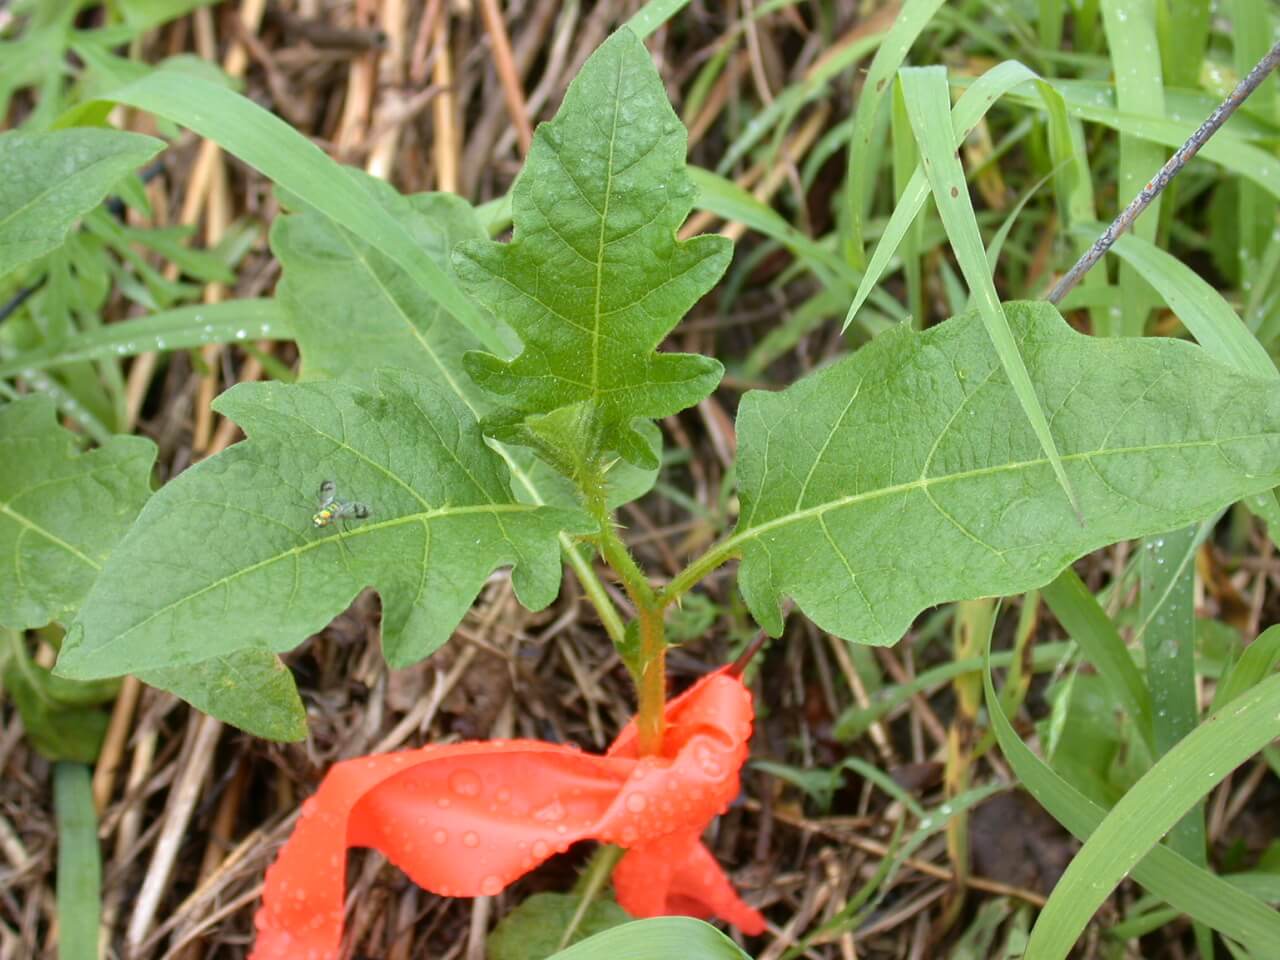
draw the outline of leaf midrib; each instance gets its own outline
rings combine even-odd
[[[68,552],[95,570],[101,570],[101,565],[72,545],[45,528],[12,509],[6,504],[0,504],[0,513],[12,518],[15,522],[39,535]]]
[[[739,545],[758,538],[769,531],[821,516],[831,511],[878,499],[916,490],[928,491],[932,486],[975,479],[985,476],[1031,469],[1051,465],[1047,457],[1036,458],[932,477],[921,477],[916,480],[842,497],[801,510],[794,511],[735,534],[723,542],[715,552],[733,554]],[[1104,456],[1141,454],[1204,447],[1219,447],[1227,443],[1276,437],[1276,431],[1205,440],[1110,448],[1079,452],[1062,456],[1062,463],[1083,461],[1087,463]]]
[[[412,320],[404,308],[391,292],[366,255],[356,247],[349,232],[340,226],[338,232],[352,255],[364,268],[366,273],[382,294],[386,301],[400,318],[411,335],[416,340],[445,380],[452,391],[476,418],[480,419],[480,413],[442,361],[423,332]],[[437,304],[438,309],[443,313],[449,313]],[[449,320],[455,319],[449,314]]]
[[[355,248],[345,231],[339,231],[353,256],[364,268],[368,275],[423,349],[430,360],[441,373],[452,392],[479,420],[480,412],[436,352],[424,334],[413,322],[401,304],[386,286],[368,258]],[[545,500],[530,476],[525,473],[504,445],[495,443],[495,449],[507,464],[508,468],[538,505],[545,505]],[[572,548],[572,540],[562,533],[558,538],[566,550]],[[452,322],[453,317],[444,312]]]
[[[509,504],[484,504],[455,507],[448,506],[433,510],[410,514],[362,525],[355,529],[315,539],[262,559],[211,581],[197,590],[188,593],[157,609],[141,620],[114,636],[113,641],[130,635],[166,613],[211,591],[264,568],[292,557],[294,558],[337,540],[372,534],[379,531],[411,523],[429,524],[430,520],[488,513],[511,513],[530,512],[541,508],[530,504],[513,503]],[[99,652],[105,645],[100,645],[93,652]]]
[[[591,373],[590,387],[593,395],[598,392],[599,378],[600,327],[603,316],[601,309],[605,240],[613,180],[614,157],[618,119],[622,94],[621,90],[624,58],[619,56],[615,87],[614,108],[610,134],[603,206],[601,211],[596,260],[596,284],[593,314]]]

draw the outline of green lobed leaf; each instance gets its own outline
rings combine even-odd
[[[57,425],[53,400],[38,394],[0,408],[0,556],[0,625],[20,630],[40,627],[73,613],[89,590],[112,548],[123,535],[150,494],[150,473],[155,455],[155,445],[139,437],[115,437],[100,449],[81,454],[77,448],[77,436]]]
[[[75,435],[57,426],[52,398],[38,394],[0,409],[0,506],[0,624],[18,629],[39,627],[74,614],[148,497],[155,445],[140,437],[112,437],[103,448],[79,455]],[[274,739],[300,739],[305,732],[305,711],[289,674],[277,657],[262,651],[239,651],[176,670],[144,671],[143,681],[169,691],[243,728]],[[3,663],[4,679],[38,748],[51,758],[92,762],[106,727],[106,717],[91,707],[114,694],[96,685],[64,679],[32,664],[18,645]]]
[[[285,651],[327,624],[363,587],[374,586],[382,597],[383,653],[394,667],[416,662],[444,643],[495,567],[512,564],[515,593],[526,606],[537,609],[553,600],[561,578],[557,536],[562,529],[583,530],[582,518],[568,511],[514,502],[501,464],[461,401],[410,375],[386,370],[370,390],[338,382],[241,384],[219,397],[214,408],[239,422],[250,439],[189,469],[156,493],[112,557],[68,634],[56,671],[65,676],[86,677],[176,667],[247,650]],[[317,492],[324,481],[333,481],[338,497],[368,505],[370,517],[316,528]]]
[[[323,215],[306,210],[276,219],[271,232],[271,246],[283,269],[277,295],[301,354],[303,379],[339,379],[360,384],[371,383],[377,369],[398,368],[415,372],[460,399],[477,419],[492,408],[492,398],[463,371],[462,354],[483,345],[429,297],[396,262]],[[474,210],[454,194],[431,193],[405,196],[370,176],[365,188],[442,269],[449,269],[449,253],[459,241],[486,237]],[[527,451],[503,448],[499,451],[512,470],[517,497],[525,502],[575,507],[579,499],[571,484]],[[653,423],[636,424],[653,453],[654,468],[643,470],[620,460],[606,472],[607,505],[612,509],[651,490],[661,449],[661,433]]]
[[[708,357],[657,352],[658,345],[687,310],[716,282],[731,257],[731,243],[722,237],[708,235],[677,243],[674,234],[691,208],[695,191],[684,171],[687,134],[671,108],[649,54],[630,30],[616,32],[592,55],[570,87],[555,120],[540,126],[513,195],[514,238],[507,244],[479,241],[461,243],[454,257],[459,276],[475,296],[521,335],[524,351],[512,361],[477,351],[465,356],[466,369],[479,384],[503,398],[505,410],[486,420],[486,430],[502,440],[533,443],[521,421],[577,403],[590,402],[598,419],[602,444],[637,465],[654,467],[653,453],[630,422],[673,414],[707,396],[720,380],[722,365]]]
[[[582,898],[574,894],[543,892],[528,897],[502,919],[486,941],[486,960],[545,960],[557,952],[565,931],[573,921],[580,907]],[[577,942],[630,921],[630,915],[611,899],[595,899],[588,905],[571,942]]]
[[[276,295],[294,320],[295,337],[303,358],[303,379],[339,378],[358,384],[371,384],[377,370],[390,367],[412,370],[465,399],[476,417],[487,409],[486,396],[462,373],[462,352],[482,346],[479,340],[458,321],[394,259],[322,214],[305,209],[276,219],[270,234],[271,247],[283,267]],[[459,241],[486,237],[472,209],[457,195],[434,193],[404,196],[380,180],[354,171],[350,175],[359,181],[384,214],[398,223],[417,248],[442,270],[449,271],[449,253]]]
[[[461,352],[482,345],[470,332],[426,309],[418,287],[403,266],[331,219],[309,210],[277,220],[271,235],[272,249],[283,266],[282,299],[294,321],[305,376],[339,371],[342,379],[366,383],[376,370],[384,367],[408,370],[426,378],[461,402],[479,420],[492,400],[462,370]],[[450,270],[447,262],[434,263],[433,256],[444,254],[448,238],[474,230],[465,206],[451,200],[425,196],[404,198],[373,179],[351,176],[439,270]],[[531,504],[577,505],[577,496],[564,479],[530,452],[496,445],[497,453],[506,461],[518,499]],[[559,540],[568,562],[601,611],[603,624],[615,642],[624,636],[623,624],[591,566],[564,533]],[[495,331],[494,342],[503,342],[500,332]]]
[[[291,673],[278,656],[265,650],[242,650],[175,667],[146,670],[138,675],[148,685],[174,693],[201,711],[263,738],[278,741],[299,741],[307,738],[306,711]]]
[[[597,934],[552,956],[549,960],[651,960],[676,956],[691,960],[750,960],[747,954],[725,935],[706,922],[689,917],[661,917],[631,922]]]
[[[27,738],[42,755],[50,760],[92,763],[96,760],[108,723],[107,714],[96,707],[114,698],[119,683],[113,681],[82,683],[57,677],[31,660],[20,633],[0,629],[0,681],[19,712]]]
[[[735,534],[709,553],[702,564],[741,554],[740,586],[755,618],[775,636],[781,629],[780,602],[788,595],[820,626],[849,640],[893,644],[920,611],[939,602],[1024,591],[1046,584],[1076,557],[1115,541],[1179,527],[1280,481],[1280,387],[1230,370],[1187,342],[1167,340],[1104,341],[1077,334],[1047,303],[1010,303],[1005,308],[1087,520],[1080,524],[1060,488],[976,313],[961,315],[918,335],[904,328],[887,332],[854,355],[778,393],[749,392],[738,414],[741,515]]]
[[[97,205],[122,177],[151,158],[163,147],[163,142],[147,136],[104,129],[81,129],[43,133],[7,132],[0,135],[0,218],[0,276],[58,247],[77,219]]]

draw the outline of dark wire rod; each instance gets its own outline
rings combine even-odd
[[[1167,186],[1172,179],[1280,63],[1280,41],[1240,82],[1232,92],[1210,115],[1192,135],[1169,159],[1155,176],[1143,188],[1053,288],[1045,298],[1055,305],[1061,302],[1120,236]]]

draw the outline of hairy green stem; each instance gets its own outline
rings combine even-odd
[[[648,580],[617,533],[607,511],[597,502],[592,510],[600,524],[596,542],[605,561],[618,575],[629,597],[637,609],[639,644],[637,687],[637,729],[640,751],[644,755],[656,754],[661,750],[665,719],[665,626],[663,606]]]
[[[614,645],[620,647],[625,643],[625,625],[615,605],[587,559],[582,556],[572,538],[562,533],[559,538],[564,552],[573,568],[584,591],[597,612],[606,631]]]
[[[671,580],[657,595],[657,602],[662,609],[677,601],[703,579],[720,566],[739,555],[734,536],[721,541],[692,561]]]

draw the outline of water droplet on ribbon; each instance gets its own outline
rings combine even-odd
[[[548,823],[554,823],[563,820],[565,816],[565,811],[563,806],[558,800],[555,800],[536,811],[532,816],[536,821]]]
[[[460,797],[475,797],[481,793],[482,785],[480,777],[472,770],[462,769],[452,773],[449,778],[450,789]]]

